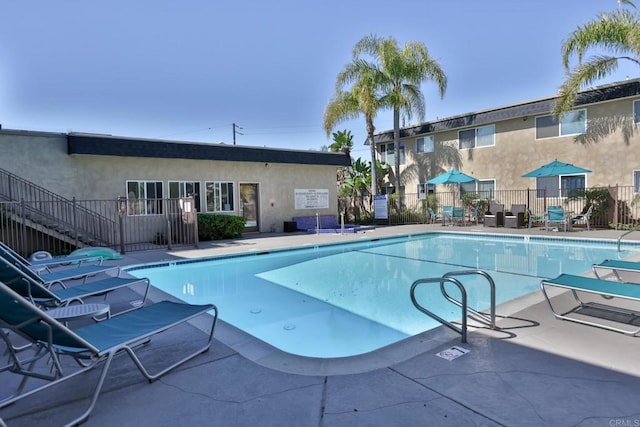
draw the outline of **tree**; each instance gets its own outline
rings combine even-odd
[[[334,142],[327,148],[332,152],[342,152],[346,155],[351,159],[350,153],[352,149],[353,145],[353,137],[352,133],[348,130],[334,132],[332,135]],[[350,168],[349,166],[345,166],[338,170],[338,181],[341,186],[343,185],[345,180],[346,174]]]
[[[618,0],[620,8],[612,12],[600,14],[597,19],[577,28],[562,45],[562,58],[563,64],[568,73],[567,78],[560,88],[553,113],[557,118],[572,110],[579,90],[590,85],[594,82],[609,75],[617,69],[620,60],[627,60],[640,65],[640,16],[634,4],[628,0]],[[599,49],[609,52],[609,55],[595,55],[583,62],[583,56],[590,49]],[[575,55],[579,64],[571,71],[570,61]],[[628,6],[629,10],[622,7]]]
[[[353,62],[347,65],[337,76],[335,94],[325,109],[323,126],[327,136],[336,125],[343,121],[357,118],[360,114],[364,115],[367,131],[367,140],[370,145],[371,158],[372,164],[376,161],[374,137],[375,128],[373,121],[381,105],[380,100],[377,95],[379,85],[376,80],[376,75],[360,61],[356,60],[354,55]],[[372,168],[372,182],[376,182],[376,170]],[[375,184],[371,189],[370,194],[377,195]]]
[[[353,146],[353,136],[350,130],[336,131],[332,135],[334,141],[329,147],[330,151],[335,152],[342,152],[349,157]]]
[[[362,39],[354,48],[354,57],[359,59],[362,68],[370,70],[365,74],[371,74],[380,94],[379,103],[381,107],[387,107],[393,109],[394,132],[394,173],[396,190],[400,191],[400,152],[399,145],[400,123],[400,114],[409,121],[415,113],[420,120],[424,120],[425,110],[424,96],[419,86],[424,82],[430,80],[437,83],[440,95],[443,98],[447,83],[447,78],[437,61],[430,56],[424,43],[418,42],[406,43],[401,50],[395,39],[391,37],[385,39],[372,35]],[[369,55],[374,61],[367,61],[362,55]]]

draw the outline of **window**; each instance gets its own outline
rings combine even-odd
[[[571,135],[584,134],[586,131],[586,109],[582,109],[569,112],[562,116],[559,122],[553,115],[542,116],[536,118],[536,139],[540,139]]]
[[[234,203],[234,199],[233,182],[206,182],[206,208],[207,212],[226,212],[235,210]]]
[[[634,123],[640,123],[640,100],[635,100],[633,103],[633,109],[634,119]]]
[[[434,137],[432,136],[424,136],[426,137],[417,138],[416,141],[416,153],[430,153],[434,152]]]
[[[428,193],[429,194],[433,194],[435,191],[435,184],[422,183],[418,183],[418,199],[425,199]]]
[[[459,149],[468,149],[491,146],[495,145],[495,141],[494,137],[495,133],[495,124],[486,126],[459,131],[458,135],[459,143]]]
[[[161,181],[127,181],[128,215],[150,215],[163,213],[163,189]]]
[[[640,172],[639,170],[635,170],[634,172],[633,170],[633,178],[634,192],[636,193],[640,193]]]
[[[168,181],[169,193],[169,199],[177,199],[188,196],[193,196],[196,210],[200,211],[200,182],[178,181]]]
[[[381,144],[380,149],[381,156],[380,161],[390,166],[395,166],[394,149],[394,143],[388,144]],[[405,164],[405,145],[404,141],[400,141],[399,150],[400,164]]]
[[[586,182],[586,175],[582,174],[578,175],[554,176],[536,178],[536,187],[537,197],[541,198],[546,197],[567,197],[571,196],[571,193],[577,190],[584,190]]]
[[[477,182],[461,183],[460,186],[460,194],[463,195],[467,193],[476,193],[479,199],[492,199],[494,194],[495,188],[495,180],[478,180]]]

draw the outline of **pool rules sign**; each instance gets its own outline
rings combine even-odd
[[[325,209],[329,208],[329,189],[294,189],[295,203],[295,209]]]
[[[388,219],[388,197],[385,193],[384,195],[374,195],[374,219]]]

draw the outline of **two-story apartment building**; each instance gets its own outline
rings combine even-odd
[[[462,185],[462,190],[488,192],[519,189],[545,189],[547,196],[562,195],[562,189],[584,188],[598,186],[634,186],[635,194],[640,192],[640,79],[635,79],[592,88],[580,93],[574,110],[557,121],[551,114],[555,101],[553,96],[526,102],[469,113],[404,128],[400,131],[400,157],[401,191],[405,194],[417,193],[419,198],[437,189],[426,182],[431,178],[449,169],[457,169],[476,178],[477,182]],[[521,176],[555,159],[593,171],[589,173],[554,177],[526,178]],[[374,139],[379,160],[393,165],[393,131],[386,131],[376,135]],[[392,177],[387,183],[386,192],[395,192]]]

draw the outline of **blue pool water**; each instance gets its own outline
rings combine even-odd
[[[526,236],[497,236],[432,233],[422,235],[286,250],[139,266],[129,270],[132,275],[149,278],[154,286],[189,303],[215,302],[224,321],[284,351],[298,355],[327,358],[357,355],[377,349],[441,325],[417,310],[410,301],[409,288],[416,279],[439,276],[452,271],[482,269],[489,273],[496,283],[496,301],[501,303],[538,290],[541,278],[554,277],[561,273],[583,274],[591,265],[605,259],[624,258],[639,249],[628,244],[618,253],[615,244],[583,240],[530,238]],[[460,318],[460,309],[444,300],[437,284],[420,286],[417,300],[441,317],[451,320]],[[467,290],[469,307],[485,311],[489,306],[489,288],[485,279],[477,276],[460,277]],[[459,294],[454,286],[447,290],[453,297]]]

